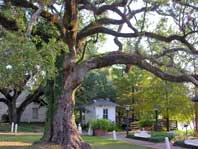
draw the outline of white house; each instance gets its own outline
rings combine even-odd
[[[111,99],[108,98],[104,99],[100,98],[101,99],[96,99],[90,104],[86,106],[85,105],[85,110],[84,119],[85,123],[88,123],[90,120],[95,119],[107,119],[113,122],[116,122],[116,108],[117,104],[109,100]]]

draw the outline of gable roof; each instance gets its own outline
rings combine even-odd
[[[105,98],[97,98],[99,99],[94,99],[92,103],[89,105],[100,106],[117,106],[119,105],[113,102],[108,98],[103,99]]]

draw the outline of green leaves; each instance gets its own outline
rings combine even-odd
[[[11,87],[15,86],[19,87],[20,85],[24,83],[25,76],[32,74],[36,71],[36,65],[40,65],[41,57],[37,52],[35,45],[28,39],[20,34],[6,32],[6,34],[0,42],[0,62],[1,60],[0,67],[0,82],[1,86],[7,87]]]
[[[62,51],[67,51],[65,44],[61,41],[58,41],[54,39],[50,39],[48,44],[44,42],[37,36],[36,36],[31,39],[28,38],[21,33],[16,33],[4,32],[2,35],[2,39],[0,42],[0,62],[1,60],[0,67],[0,86],[4,87],[19,88],[20,88],[25,85],[27,77],[29,78],[29,77],[34,75],[37,74],[37,78],[37,80],[44,79],[44,77],[50,77],[50,78],[55,76],[56,70],[55,64],[57,55]],[[38,43],[41,44],[40,48],[37,47]],[[39,76],[37,73],[41,74]]]
[[[77,101],[77,104],[85,104],[94,98],[109,98],[115,100],[115,97],[116,91],[113,85],[112,84],[111,80],[105,75],[107,75],[105,72],[101,71],[93,71],[89,73],[88,73],[84,81],[81,86],[77,91],[76,97]]]
[[[136,116],[140,115],[139,119],[144,118],[154,118],[154,109],[155,105],[159,105],[159,113],[163,118],[167,118],[167,108],[170,119],[176,119],[180,121],[188,121],[192,118],[193,112],[192,107],[192,103],[189,99],[188,95],[189,91],[187,86],[183,84],[176,83],[166,82],[156,77],[149,73],[138,68],[133,66],[131,71],[127,74],[125,73],[121,75],[118,71],[118,69],[113,72],[114,76],[113,77],[113,82],[116,87],[117,98],[116,102],[120,105],[130,104]]]

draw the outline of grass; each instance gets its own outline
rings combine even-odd
[[[44,123],[20,123],[18,126],[18,132],[43,132],[44,128]],[[10,127],[11,127],[9,123],[0,123],[0,132],[10,132]]]
[[[28,149],[37,148],[37,146],[33,146],[32,148],[32,144],[34,141],[38,141],[41,137],[42,136],[15,136],[1,135],[0,138],[0,148],[3,149]],[[147,147],[143,147],[131,144],[125,143],[126,142],[117,141],[100,137],[88,136],[83,136],[83,139],[87,142],[92,146],[92,149],[129,149],[150,149]]]
[[[91,145],[93,149],[151,149],[147,147],[146,147],[136,146],[138,145],[129,144],[124,142],[112,140],[113,139],[108,139],[100,137],[86,136],[82,138]]]
[[[40,136],[25,136],[9,135],[0,135],[0,148],[3,149],[29,149],[33,148],[31,147],[33,142],[38,140],[42,137]]]

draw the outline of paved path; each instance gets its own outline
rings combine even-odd
[[[126,136],[126,133],[120,132],[122,133],[118,133],[116,134],[117,136],[117,140],[123,141],[131,144],[135,144],[141,146],[150,147],[154,149],[166,149],[165,144],[166,143],[155,143],[146,141],[138,140],[124,137]],[[174,146],[171,144],[171,149],[186,149],[184,148]],[[110,133],[106,135],[103,137],[112,138],[112,133]]]

